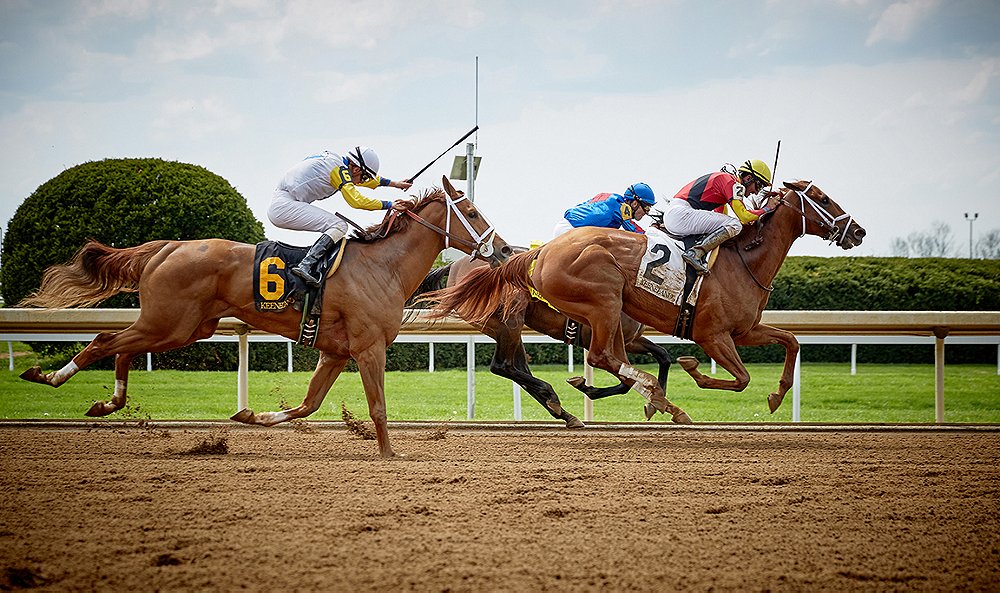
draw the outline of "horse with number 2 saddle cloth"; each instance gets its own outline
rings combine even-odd
[[[290,271],[306,256],[309,247],[298,247],[275,241],[264,241],[256,245],[253,270],[254,304],[257,311],[262,312],[271,311],[281,313],[291,306],[302,313],[298,343],[311,347],[315,344],[320,320],[326,278],[336,272],[340,264],[347,240],[345,236],[317,265],[317,273],[320,279],[319,288],[311,286]]]

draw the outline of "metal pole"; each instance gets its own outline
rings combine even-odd
[[[467,166],[467,185],[468,189],[467,193],[468,199],[473,203],[475,198],[474,191],[474,172],[475,144],[470,142],[471,143],[467,143],[467,152],[466,156]]]
[[[856,375],[857,346],[857,344],[851,344],[851,374],[852,376]]]
[[[522,417],[521,398],[521,390],[520,385],[515,382],[512,382],[513,388],[513,412],[515,421],[521,421]]]
[[[292,373],[293,371],[293,348],[292,343],[290,340],[287,344],[287,372]]]
[[[969,224],[969,258],[972,259],[973,257],[973,225],[974,221],[978,218],[979,213],[973,213],[971,217],[969,213],[964,213],[964,217],[968,220]]]
[[[14,370],[14,354],[12,342],[8,342],[9,362],[9,369],[12,373]],[[1000,363],[998,363],[998,374],[1000,374]]]
[[[429,349],[428,360],[428,372],[435,372],[435,353],[434,342],[428,342]]]
[[[593,386],[593,368],[588,361],[588,351],[584,349],[584,372],[585,384],[589,386]],[[589,422],[593,421],[593,416],[594,410],[593,406],[594,402],[590,398],[583,394],[584,402],[584,421]]]

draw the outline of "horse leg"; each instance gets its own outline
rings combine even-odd
[[[589,319],[592,330],[590,347],[588,351],[588,362],[596,368],[600,368],[616,376],[624,383],[628,384],[648,401],[644,409],[647,420],[657,411],[670,413],[674,422],[688,424],[692,423],[690,417],[681,409],[666,399],[663,388],[658,384],[657,379],[650,374],[629,364],[627,357],[619,317],[609,317],[614,323],[606,322],[595,324],[593,319]]]
[[[308,386],[307,393],[302,403],[297,407],[277,412],[269,412],[255,413],[251,408],[245,408],[232,416],[231,420],[247,424],[256,424],[266,426],[273,426],[282,422],[305,417],[310,415],[319,409],[325,397],[349,360],[347,357],[337,357],[326,352],[321,352],[318,362]]]
[[[557,394],[550,384],[533,376],[527,363],[527,357],[521,337],[521,328],[523,324],[523,311],[515,311],[505,322],[493,317],[483,331],[496,340],[496,348],[491,362],[490,371],[494,374],[508,379],[517,383],[526,391],[555,418],[563,420],[567,428],[582,428],[584,423],[563,408]]]
[[[665,391],[669,368],[673,361],[672,356],[663,348],[644,337],[639,337],[626,345],[626,352],[637,354],[648,353],[658,360],[659,367],[657,381],[661,388]],[[594,400],[625,393],[631,388],[624,382],[614,386],[600,388],[586,385],[583,377],[574,377],[566,381],[571,385],[586,394],[589,399]]]
[[[719,389],[740,392],[744,390],[750,381],[750,376],[737,352],[735,344],[730,334],[719,334],[697,342],[701,346],[705,353],[713,359],[733,376],[733,380],[722,379],[706,376],[698,370],[698,361],[693,357],[680,357],[676,359],[683,369],[689,373],[701,389]]]
[[[384,377],[386,358],[385,346],[376,344],[367,348],[355,356],[361,375],[369,410],[369,414],[374,424],[380,453],[382,457],[387,458],[395,456],[390,443],[388,434],[386,406],[384,392]]]
[[[125,406],[127,399],[126,393],[128,374],[131,363],[136,354],[124,354],[120,353],[115,356],[115,385],[113,395],[111,401],[95,401],[89,410],[84,414],[89,417],[101,417],[106,416],[120,409]]]
[[[778,389],[768,395],[768,403],[771,414],[775,412],[782,402],[784,396],[793,384],[795,361],[799,351],[799,344],[793,333],[763,324],[759,324],[746,333],[738,338],[736,344],[750,346],[774,344],[782,344],[785,349],[785,357],[783,371],[779,381]]]
[[[58,387],[78,372],[100,359],[115,354],[115,388],[111,401],[96,401],[85,414],[91,417],[107,416],[125,406],[128,373],[131,362],[136,355],[145,352],[158,352],[178,348],[212,335],[219,324],[219,319],[202,319],[196,325],[170,320],[165,323],[157,323],[153,316],[140,314],[139,319],[131,326],[119,332],[106,332],[98,334],[95,339],[59,371],[43,374],[38,366],[23,372],[21,378],[31,381]],[[183,315],[176,319],[184,319]]]

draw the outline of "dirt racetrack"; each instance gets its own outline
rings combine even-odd
[[[52,428],[0,423],[0,589],[39,587],[55,590],[589,591],[754,590],[799,591],[1000,590],[1000,432],[994,429],[821,431],[697,428],[546,430],[389,425],[394,447],[405,459],[380,460],[374,442],[361,440],[337,424],[263,428],[168,425],[122,428],[85,424]]]

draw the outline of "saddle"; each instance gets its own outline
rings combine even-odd
[[[254,304],[257,311],[282,313],[289,307],[302,313],[298,343],[311,347],[315,344],[320,318],[326,278],[334,274],[339,267],[346,242],[345,237],[331,249],[325,258],[318,262],[316,271],[320,281],[320,287],[312,287],[290,272],[305,256],[309,248],[294,246],[275,241],[257,243],[254,260],[253,281]]]

